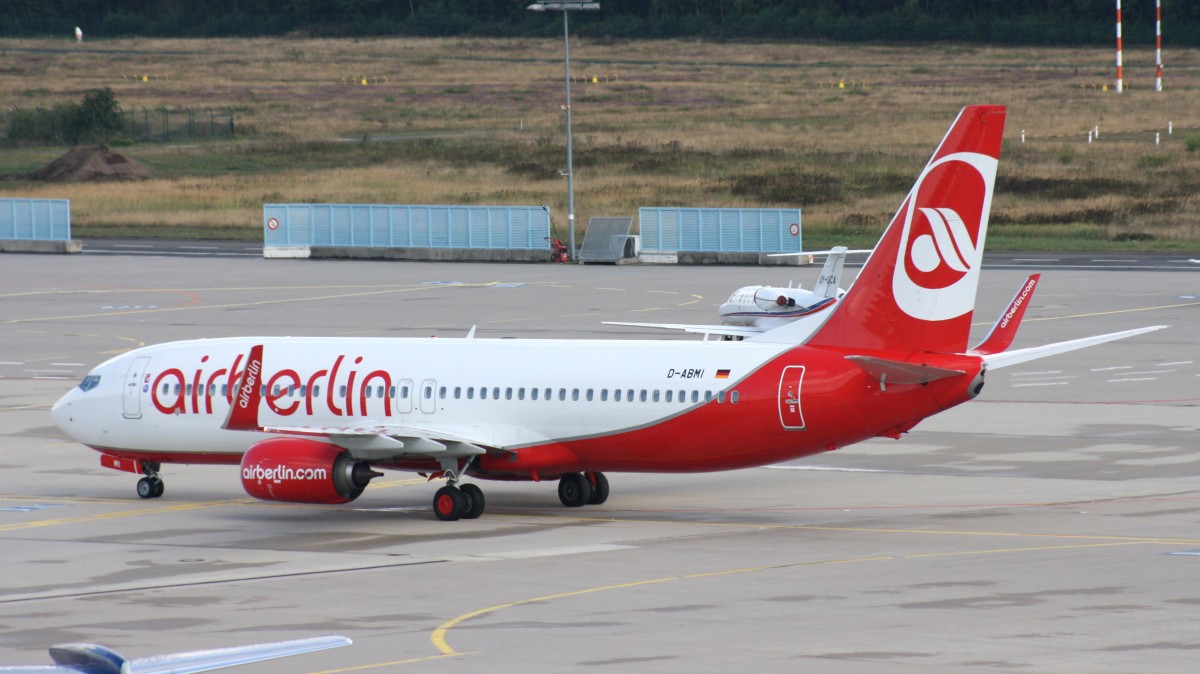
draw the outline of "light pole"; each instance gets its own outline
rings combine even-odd
[[[568,15],[570,11],[599,11],[600,5],[596,2],[539,2],[527,6],[528,10],[537,12],[556,11],[562,13],[564,30],[564,58],[566,101],[564,106],[566,123],[566,146],[567,166],[566,171],[568,195],[568,212],[569,258],[573,263],[576,258],[575,235],[575,218],[573,176],[573,159],[571,115],[569,48]]]

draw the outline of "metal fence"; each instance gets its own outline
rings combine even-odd
[[[293,245],[326,246],[446,248],[509,249],[549,249],[550,215],[547,207],[450,206],[338,204],[263,204],[264,246],[289,246]]]
[[[70,240],[70,201],[61,199],[0,199],[0,239],[29,240]]]
[[[234,111],[230,110],[196,109],[188,108],[173,109],[163,108],[148,109],[143,107],[121,111],[125,126],[119,134],[134,141],[145,140],[168,142],[182,140],[190,141],[232,137],[236,135]]]
[[[644,207],[638,209],[642,250],[654,251],[747,252],[778,253],[802,252],[801,209],[664,208]]]

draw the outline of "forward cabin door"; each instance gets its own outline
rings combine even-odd
[[[144,387],[148,393],[149,381],[143,381],[150,357],[139,357],[132,360],[126,375],[123,390],[123,413],[125,418],[132,419],[141,418],[141,396]]]
[[[780,419],[784,430],[805,430],[805,422],[801,406],[801,393],[805,366],[789,366],[784,368],[780,381],[778,397]]]

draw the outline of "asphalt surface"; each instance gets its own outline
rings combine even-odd
[[[1200,268],[1181,257],[1070,265],[988,256],[977,307],[980,338],[1031,268],[1045,272],[1015,347],[1163,323],[1171,329],[991,373],[981,398],[924,422],[902,440],[876,440],[782,466],[703,475],[610,475],[613,494],[604,506],[570,510],[559,505],[553,484],[484,483],[489,510],[479,521],[438,522],[428,510],[435,484],[391,472],[347,507],[297,506],[253,501],[241,491],[235,467],[166,466],[164,498],[137,500],[133,476],[102,469],[96,453],[65,438],[49,419],[48,407],[99,361],[138,345],[185,338],[250,334],[452,336],[478,325],[478,338],[526,337],[695,339],[598,323],[602,321],[713,322],[716,306],[741,284],[814,283],[818,268],[515,265],[269,260],[237,245],[223,253],[136,249],[114,254],[89,241],[82,256],[5,255],[0,326],[0,535],[5,575],[0,587],[0,664],[47,664],[46,646],[69,641],[98,641],[131,656],[333,633],[354,638],[354,646],[243,668],[245,672],[442,671],[570,671],[1071,672],[1195,672],[1200,559]]]

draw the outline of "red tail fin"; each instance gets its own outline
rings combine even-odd
[[[258,418],[258,412],[261,400],[261,385],[263,350],[263,344],[257,344],[251,348],[244,372],[234,391],[229,414],[223,427],[229,430],[261,430]]]
[[[906,198],[854,283],[826,324],[807,343],[811,345],[910,353],[924,351],[959,353],[966,351],[1005,118],[1003,106],[970,106],[963,109]]]

